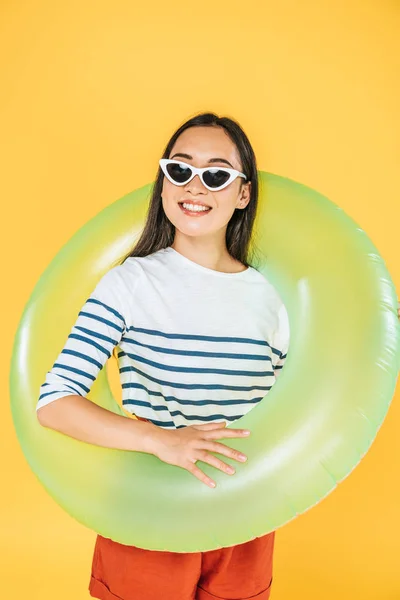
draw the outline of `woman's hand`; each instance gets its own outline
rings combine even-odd
[[[208,452],[215,452],[244,463],[248,458],[239,452],[215,441],[222,438],[232,438],[247,437],[250,433],[245,430],[237,429],[226,429],[226,422],[201,425],[195,425],[173,430],[158,428],[152,437],[152,453],[166,463],[178,466],[187,470],[204,483],[210,487],[215,487],[216,483],[197,467],[195,463],[200,460],[213,466],[230,475],[236,473],[233,468]]]

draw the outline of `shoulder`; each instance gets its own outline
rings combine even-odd
[[[136,260],[128,259],[121,264],[116,265],[108,269],[101,277],[97,285],[98,287],[107,288],[115,285],[118,287],[123,287],[129,285],[133,282],[137,281],[140,274],[140,270],[137,265]]]
[[[125,288],[132,292],[138,285],[140,280],[146,273],[149,275],[154,271],[158,273],[161,270],[168,264],[168,260],[162,249],[145,256],[131,256],[126,258],[123,263],[113,266],[104,274],[99,282],[101,286],[106,287],[116,285],[118,289]]]
[[[270,282],[266,276],[253,267],[255,273],[254,277],[254,281],[259,284],[259,288],[266,311],[268,319],[272,321],[276,339],[279,340],[279,344],[286,343],[289,338],[289,319],[287,310],[280,294],[275,286]]]
[[[252,281],[256,284],[260,294],[264,297],[265,301],[272,311],[277,314],[283,305],[282,299],[277,289],[266,276],[260,271],[254,267],[250,267],[253,277]]]
[[[110,268],[101,276],[91,294],[91,297],[105,303],[115,307],[123,313],[126,313],[126,306],[128,301],[132,299],[135,292],[139,284],[140,276],[141,272],[135,261],[129,260],[125,260],[123,264],[116,265]]]

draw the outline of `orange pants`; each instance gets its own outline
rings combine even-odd
[[[272,563],[275,532],[266,535],[239,545],[205,552],[185,553],[146,550],[116,542],[98,535],[95,544],[89,590],[91,596],[103,600],[245,600],[269,600],[272,581]]]

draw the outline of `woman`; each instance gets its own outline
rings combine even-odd
[[[197,465],[200,460],[234,477],[234,469],[223,460],[223,456],[243,462],[247,457],[216,440],[244,437],[251,432],[224,427],[242,417],[267,395],[284,364],[289,342],[287,312],[276,290],[248,260],[258,199],[257,165],[252,147],[242,128],[234,120],[206,112],[187,121],[172,135],[161,158],[143,233],[130,254],[103,276],[82,308],[64,346],[40,390],[36,413],[41,424],[86,442],[111,448],[152,453],[164,462],[186,469],[204,485],[214,488],[216,482]],[[90,595],[105,600],[155,600],[268,599],[271,591],[274,532],[243,544],[207,552],[183,553],[148,551],[97,535],[89,587]],[[129,419],[106,410],[85,398],[106,361],[117,347],[124,409],[139,419]]]

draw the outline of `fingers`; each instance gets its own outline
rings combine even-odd
[[[216,442],[213,440],[224,438],[238,438],[250,436],[250,431],[242,429],[226,429],[227,422],[223,421],[198,425],[192,425],[181,431],[198,430],[203,434],[194,434],[194,437],[189,437],[188,448],[192,446],[192,457],[188,459],[190,464],[180,464],[202,482],[212,488],[216,487],[216,482],[205,474],[195,463],[200,460],[222,471],[229,475],[233,475],[236,471],[233,467],[223,462],[220,458],[214,456],[208,452],[218,453],[241,462],[245,462],[247,457],[238,451]]]
[[[210,478],[194,464],[192,464],[187,470],[193,474],[194,476],[207,485],[213,489],[216,485],[215,481],[214,481]]]
[[[225,463],[221,460],[205,451],[200,453],[199,460],[208,464],[232,476],[235,472],[235,469],[231,466]]]
[[[194,459],[195,461],[200,460],[205,463],[210,465],[224,472],[229,475],[233,475],[235,473],[235,469],[231,466],[225,463],[221,460],[205,451],[199,451],[198,458]],[[197,478],[204,483],[210,487],[214,488],[216,485],[215,481],[210,478],[198,467],[193,463],[186,469],[190,472]]]
[[[204,439],[209,440],[217,439],[222,438],[232,438],[247,437],[250,435],[250,431],[241,429],[221,429],[218,431],[211,431],[204,434]]]
[[[247,460],[247,457],[239,451],[236,450],[219,443],[210,441],[204,441],[203,448],[208,451],[217,453],[239,461],[243,463]]]

